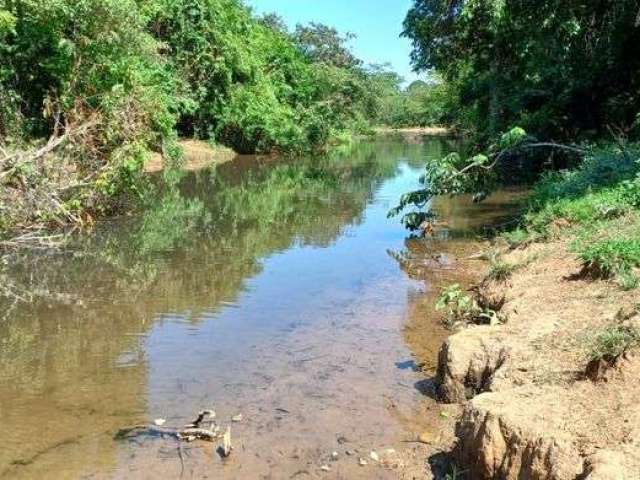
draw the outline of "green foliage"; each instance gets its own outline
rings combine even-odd
[[[487,155],[479,154],[467,159],[463,158],[459,153],[453,152],[443,157],[429,159],[424,176],[422,180],[423,188],[402,195],[397,206],[390,210],[389,217],[396,216],[409,207],[417,207],[418,211],[409,212],[402,217],[402,222],[409,230],[417,230],[422,222],[432,216],[430,212],[424,210],[433,197],[445,195],[473,194],[475,201],[481,201],[496,187],[498,178],[495,171],[491,167],[491,160]]]
[[[355,34],[349,33],[342,37],[335,28],[321,24],[312,22],[308,25],[297,25],[293,36],[295,42],[299,47],[303,54],[312,61],[318,63],[323,63],[337,67],[350,69],[360,65],[361,61],[355,57],[349,49],[346,43],[355,38]]]
[[[506,241],[510,248],[516,248],[525,244],[532,240],[534,237],[531,232],[520,226],[516,228],[508,231],[502,232],[500,236]]]
[[[402,79],[387,73],[386,83],[380,86],[378,94],[381,105],[376,119],[378,123],[398,128],[402,127],[429,126],[440,125],[449,123],[451,110],[453,106],[451,102],[451,93],[447,83],[437,75],[432,75],[430,82],[416,81],[403,90],[400,85]]]
[[[451,329],[460,325],[476,324],[480,324],[484,323],[492,325],[499,323],[500,321],[499,315],[494,310],[483,310],[472,296],[465,294],[461,289],[460,284],[452,284],[443,290],[436,303],[436,309],[440,311],[445,310],[445,322]]]
[[[586,2],[578,0],[558,1],[511,1],[415,0],[404,22],[404,33],[413,43],[412,61],[417,69],[429,71],[434,69],[444,76],[456,98],[456,108],[451,109],[454,123],[477,134],[485,142],[515,123],[543,138],[558,138],[565,139],[607,132],[607,125],[632,126],[640,107],[640,61],[631,47],[640,43],[640,30],[636,27],[638,4],[633,0],[605,0],[597,2]]]
[[[615,277],[621,288],[628,290],[637,287],[638,280],[633,270],[640,266],[640,223],[638,212],[640,205],[640,151],[636,144],[622,146],[606,145],[591,149],[583,161],[574,169],[546,174],[535,186],[531,195],[529,211],[524,216],[523,226],[502,235],[509,244],[516,245],[530,238],[538,239],[566,233],[574,236],[570,246],[587,271],[594,275],[605,278]]]
[[[351,134],[368,131],[381,106],[374,87],[380,80],[354,57],[348,46],[350,35],[342,36],[333,28],[319,24],[300,26],[291,34],[277,17],[256,18],[240,0],[53,0],[42,3],[34,0],[0,1],[0,147],[7,151],[36,150],[49,138],[68,134],[70,139],[52,153],[59,156],[57,177],[64,178],[63,163],[74,173],[69,184],[80,183],[83,187],[70,189],[74,197],[61,200],[79,203],[78,212],[109,213],[125,206],[129,198],[141,197],[146,189],[142,169],[151,154],[161,154],[168,165],[178,166],[181,153],[175,141],[178,135],[197,136],[229,146],[242,153],[305,152],[320,150],[332,143],[343,143]],[[43,178],[5,196],[0,190],[0,200],[28,196],[23,190],[39,185],[43,198],[67,189],[52,175],[56,161],[47,163],[52,169],[4,162],[4,152],[0,157],[0,173],[9,169],[10,178]],[[41,206],[51,214],[43,199]]]
[[[640,279],[638,277],[634,272],[630,271],[623,271],[618,274],[617,282],[621,289],[627,291],[634,290],[638,287],[640,283]]]
[[[450,472],[446,474],[445,479],[446,480],[460,480],[464,478],[464,476],[467,472],[467,470],[461,469],[455,464],[450,465]]]
[[[511,149],[516,147],[524,141],[527,137],[527,133],[523,128],[519,127],[515,127],[503,134],[500,138],[499,145],[498,145],[500,150],[506,150]]]
[[[627,274],[635,267],[640,266],[640,240],[633,238],[609,238],[592,242],[578,242],[576,249],[581,260],[587,268],[605,277],[607,277],[617,274]]]
[[[501,282],[506,281],[517,270],[521,267],[516,264],[512,264],[501,260],[497,260],[492,262],[487,276],[489,279]]]
[[[594,238],[594,230],[602,227],[603,222],[612,221],[625,216],[640,206],[640,180],[637,176],[640,171],[637,161],[640,155],[637,145],[629,145],[622,150],[616,146],[604,146],[592,149],[577,168],[565,171],[548,173],[535,185],[530,202],[530,210],[525,217],[525,222],[529,230],[546,236],[550,235],[549,227],[561,220],[573,227],[591,227],[591,238]]]
[[[640,148],[636,145],[626,145],[624,152],[619,146],[607,145],[589,149],[588,153],[580,164],[575,168],[545,174],[540,181],[536,183],[532,197],[534,206],[539,205],[563,198],[568,199],[576,198],[614,186],[618,186],[622,182],[633,181],[638,171],[637,160],[640,156]],[[626,195],[631,197],[633,188],[629,184]]]
[[[614,361],[631,349],[637,347],[640,343],[640,332],[635,328],[629,326],[619,325],[612,325],[607,327],[600,332],[592,339],[589,351],[589,356],[591,360],[601,360]]]

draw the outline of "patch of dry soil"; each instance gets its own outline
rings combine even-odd
[[[232,160],[239,155],[229,148],[218,146],[214,147],[203,141],[192,139],[180,140],[179,144],[184,152],[184,162],[183,169],[188,171],[199,170],[213,164],[221,164]],[[145,164],[144,171],[148,173],[152,173],[162,171],[164,167],[162,156],[158,153],[153,155]]]
[[[437,378],[439,394],[443,401],[451,403],[467,402],[457,428],[457,460],[471,479],[588,479],[625,480],[640,479],[640,357],[629,353],[602,381],[595,383],[585,377],[587,361],[586,348],[595,332],[614,321],[640,322],[634,308],[640,301],[638,292],[624,292],[612,282],[594,280],[579,276],[580,266],[563,242],[534,245],[508,253],[505,260],[514,263],[528,263],[505,283],[493,284],[491,290],[505,294],[506,301],[503,311],[509,317],[505,325],[472,327],[452,335],[441,348]]]

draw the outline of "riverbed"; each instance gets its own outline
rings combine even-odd
[[[457,141],[443,137],[405,140],[399,137],[380,137],[318,158],[288,159],[241,157],[229,163],[190,173],[166,186],[162,181],[147,208],[133,216],[106,222],[59,252],[15,252],[7,258],[7,278],[24,299],[0,299],[0,420],[3,432],[0,466],[1,478],[363,478],[429,478],[425,446],[412,442],[425,428],[437,437],[440,410],[429,397],[429,380],[438,347],[447,334],[432,307],[441,285],[470,280],[469,256],[478,249],[483,226],[498,222],[514,208],[511,195],[497,196],[478,206],[465,199],[440,199],[434,206],[443,223],[433,239],[411,239],[397,218],[386,218],[402,193],[418,187],[426,160],[457,149]],[[199,410],[214,408],[219,423],[232,428],[234,451],[226,460],[216,453],[217,445],[200,442],[181,444],[169,436],[149,434],[122,438],[121,430],[163,419],[166,426],[180,427],[192,420]],[[384,468],[370,453],[395,456]]]

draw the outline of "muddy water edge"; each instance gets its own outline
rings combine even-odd
[[[428,458],[438,458],[437,446],[450,441],[452,413],[429,398],[437,350],[447,334],[432,306],[442,286],[453,282],[469,284],[481,267],[470,256],[481,249],[483,227],[502,222],[517,208],[517,196],[504,192],[477,206],[468,199],[439,199],[433,206],[444,223],[432,239],[410,239],[398,221],[385,216],[401,194],[416,187],[427,159],[457,149],[456,141],[447,138],[381,137],[319,159],[276,160],[242,157],[218,167],[188,173],[175,187],[161,186],[153,202],[141,214],[100,225],[93,234],[76,238],[68,248],[54,252],[8,252],[0,277],[10,295],[0,300],[0,420],[4,436],[0,456],[0,478],[363,478],[432,478]],[[220,425],[232,427],[234,452],[225,460],[215,452],[217,445],[197,441],[186,444],[152,429],[125,436],[128,427],[151,424],[161,417],[168,427],[181,427],[205,408],[214,408]],[[431,438],[435,447],[412,441],[421,433]],[[373,450],[381,461],[370,458]]]

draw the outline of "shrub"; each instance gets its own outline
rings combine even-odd
[[[620,287],[621,288],[626,291],[633,290],[637,288],[640,282],[636,274],[630,271],[624,271],[619,273],[617,277],[617,282]]]
[[[489,279],[501,282],[506,281],[521,265],[513,264],[500,260],[495,260],[491,265],[487,276]]]
[[[510,248],[516,248],[525,244],[531,241],[535,236],[529,231],[521,227],[517,227],[515,230],[508,231],[501,233],[500,237],[505,241],[506,241]]]
[[[452,284],[444,289],[437,301],[436,306],[436,310],[445,310],[445,324],[451,328],[461,325],[474,324],[488,324],[493,325],[499,323],[500,319],[496,311],[490,310],[483,310],[475,299],[462,291],[459,284]]]
[[[612,325],[604,329],[600,332],[592,339],[589,351],[590,360],[599,360],[614,361],[629,350],[640,344],[640,331],[634,327],[618,325]]]
[[[579,257],[588,269],[604,277],[610,277],[614,275],[626,274],[636,267],[640,265],[640,240],[632,238],[610,238],[603,240],[594,242],[577,248]]]

